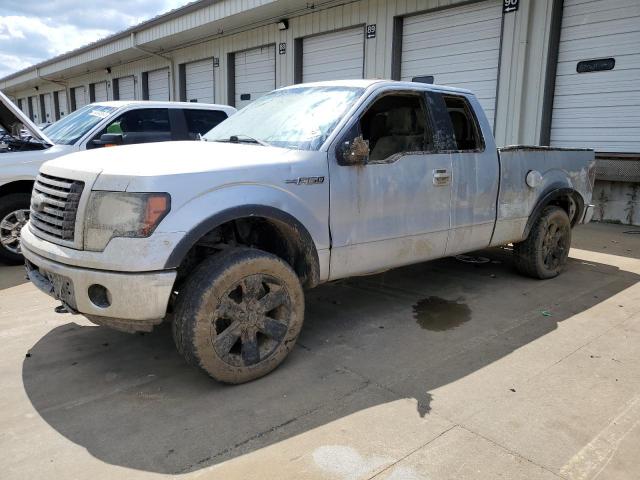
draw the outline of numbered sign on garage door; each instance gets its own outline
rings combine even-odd
[[[471,89],[475,93],[492,126],[494,121],[500,49],[502,2],[493,0],[407,17],[403,20],[401,67],[401,80],[410,81],[416,77],[433,76],[433,83]]]
[[[268,46],[236,53],[234,55],[235,59],[234,63],[235,71],[235,107],[239,109],[247,105],[258,98],[275,89],[275,45]]]
[[[304,38],[302,42],[303,49],[302,62],[302,82],[351,79],[362,79],[364,72],[364,27],[345,30]]]
[[[214,73],[213,58],[185,64],[185,75],[186,101],[190,102],[207,103],[214,103]]]
[[[637,0],[617,1],[604,0],[590,1],[565,0],[564,4],[556,76],[551,132],[551,145],[561,147],[587,147],[602,152],[640,152],[640,4]]]
[[[118,100],[135,100],[135,82],[133,76],[128,76],[119,78],[117,83],[118,85]]]
[[[73,88],[73,92],[75,103],[75,110],[79,109],[86,105],[88,102],[86,94],[85,87],[83,86]]]
[[[94,91],[94,97],[93,102],[103,102],[108,101],[107,84],[106,82],[98,82],[93,85]]]
[[[166,68],[148,72],[148,99],[158,101],[170,101],[169,71],[170,69]]]

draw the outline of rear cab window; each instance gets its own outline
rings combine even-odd
[[[484,142],[482,137],[477,119],[467,99],[461,96],[445,94],[443,98],[451,124],[455,149],[461,152],[478,152],[484,150]]]
[[[188,136],[189,140],[197,140],[219,124],[228,118],[227,112],[216,110],[190,109],[183,109],[187,126]]]

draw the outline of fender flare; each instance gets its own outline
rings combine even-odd
[[[313,287],[319,283],[320,273],[319,258],[315,243],[307,229],[301,222],[288,213],[274,207],[255,204],[250,204],[231,208],[219,212],[205,219],[193,228],[178,242],[165,263],[164,269],[174,269],[178,268],[192,247],[205,235],[221,225],[231,221],[244,218],[259,217],[274,221],[293,229],[297,234],[300,249],[305,263],[308,267],[308,273],[305,286]]]
[[[524,233],[524,238],[527,238],[535,222],[539,217],[543,209],[556,199],[563,197],[570,196],[576,203],[576,212],[574,217],[572,220],[572,228],[581,219],[584,213],[584,201],[579,193],[574,189],[570,187],[554,185],[549,191],[542,195],[540,199],[532,211],[527,222]]]

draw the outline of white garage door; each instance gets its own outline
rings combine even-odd
[[[559,49],[551,133],[551,146],[587,147],[604,152],[640,152],[640,2],[636,0],[565,0]],[[580,65],[586,67],[606,68],[612,66],[612,62],[605,59],[615,59],[614,69],[577,73],[578,62],[590,60],[602,60]]]
[[[237,52],[234,54],[235,60],[235,107],[239,109],[247,105],[258,98],[275,89],[275,46],[272,45],[242,52]]]
[[[363,78],[364,68],[364,28],[360,27],[306,38],[303,39],[302,70],[302,82],[310,82],[330,80],[359,79]]]
[[[67,105],[67,98],[66,91],[63,90],[58,92],[58,98],[59,118],[61,118],[68,114]]]
[[[25,113],[28,117],[28,111],[27,98],[24,98],[19,100],[20,106],[20,108],[24,114]]]
[[[211,58],[195,62],[187,63],[185,66],[186,101],[190,102],[209,103],[214,103],[214,72],[213,59]]]
[[[51,123],[55,121],[54,114],[53,102],[53,98],[51,93],[43,94],[44,111],[44,115],[43,122],[47,122]]]
[[[30,115],[29,116],[31,120],[37,124],[41,122],[39,112],[38,97],[33,97],[33,96],[28,98]]]
[[[414,77],[433,76],[434,83],[470,89],[475,93],[485,111],[491,126],[494,122],[500,49],[502,1],[488,1],[454,8],[449,8],[435,12],[406,17],[403,23],[401,73],[402,80],[411,81]]]
[[[108,101],[107,84],[106,82],[100,82],[94,84],[94,102],[103,102]]]
[[[118,100],[135,100],[135,85],[134,76],[126,76],[118,79]]]
[[[148,99],[158,101],[170,101],[169,75],[169,69],[167,68],[157,70],[148,72]]]
[[[85,87],[83,86],[79,86],[81,87],[76,87],[73,89],[73,93],[75,102],[75,106],[76,110],[79,109],[84,106],[88,103],[87,100],[86,96]]]

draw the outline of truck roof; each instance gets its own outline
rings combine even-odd
[[[115,101],[94,102],[90,105],[106,106],[119,108],[125,106],[139,106],[147,108],[152,107],[165,108],[169,107],[180,108],[186,108],[207,109],[229,111],[235,111],[236,109],[228,105],[191,102],[158,101],[142,100],[113,100]]]
[[[296,88],[301,86],[328,87],[343,87],[362,88],[366,89],[374,86],[378,87],[391,86],[395,88],[411,87],[412,88],[421,87],[425,90],[470,94],[474,94],[471,90],[448,86],[415,82],[400,81],[381,79],[357,79],[355,80],[339,80],[325,81],[294,85],[283,88],[285,89]]]

